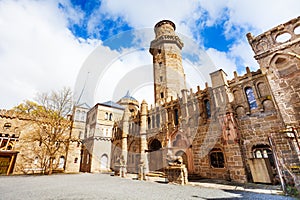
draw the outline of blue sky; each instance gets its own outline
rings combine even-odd
[[[257,35],[273,27],[299,16],[300,10],[300,2],[296,0],[275,1],[269,0],[208,0],[155,0],[149,1],[129,0],[3,0],[0,3],[0,35],[1,39],[0,46],[0,67],[2,72],[0,76],[0,90],[5,96],[0,102],[0,108],[11,108],[26,99],[32,99],[37,92],[48,91],[66,86],[73,87],[84,64],[89,56],[94,52],[96,48],[105,49],[105,54],[99,54],[100,60],[115,54],[120,54],[130,49],[141,48],[147,51],[150,42],[153,38],[153,26],[162,19],[168,19],[176,23],[177,33],[192,41],[209,56],[217,68],[222,68],[231,79],[234,70],[241,74],[245,72],[245,66],[249,66],[253,70],[258,70],[258,63],[254,60],[252,51],[245,37],[247,32]],[[129,66],[141,65],[146,59],[146,65],[151,61],[151,54],[139,54],[119,57],[114,63],[125,68]],[[137,30],[147,30],[151,31],[141,32],[137,35]],[[117,37],[121,34],[124,36],[124,30],[127,34],[126,37]],[[187,55],[185,64],[192,58]],[[96,97],[96,101],[102,101]]]
[[[97,12],[101,7],[101,1],[97,0],[71,0],[70,2],[72,7],[79,9],[84,15],[81,20],[77,23],[73,23],[71,18],[70,21],[69,28],[76,37],[81,37],[85,39],[91,38],[94,39],[99,39],[104,41],[116,35],[121,32],[131,30],[135,28],[128,23],[128,22],[120,17],[115,17],[107,16],[105,12]],[[227,39],[224,33],[225,29],[225,23],[228,19],[224,18],[212,26],[207,26],[196,28],[192,32],[196,39],[198,37],[204,38],[203,43],[203,48],[212,48],[216,49],[220,51],[228,51],[230,47],[238,38],[232,37]],[[101,17],[101,21],[97,24],[91,32],[89,31],[87,27],[90,19],[93,18],[95,13],[97,13]],[[59,7],[63,12],[68,9],[66,5],[59,3]],[[196,21],[195,25],[200,25],[204,20],[200,18]],[[203,14],[203,18],[207,18],[208,13]],[[123,43],[119,44],[124,45],[127,47],[127,45]]]

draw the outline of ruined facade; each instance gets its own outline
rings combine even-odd
[[[299,116],[300,108],[299,87],[300,59],[299,55],[300,47],[299,30],[300,19],[296,18],[265,33],[255,37],[247,35],[250,44],[260,65],[260,70],[252,72],[246,67],[246,74],[239,76],[235,71],[233,80],[227,80],[227,76],[223,69],[210,73],[212,86],[207,86],[203,89],[197,88],[197,91],[187,90],[185,84],[185,77],[181,59],[181,50],[184,45],[175,33],[175,26],[173,22],[164,20],[156,24],[154,29],[156,36],[151,43],[150,52],[153,58],[155,105],[149,107],[145,100],[140,105],[133,105],[138,112],[125,108],[123,119],[114,125],[112,141],[112,169],[117,158],[121,155],[125,158],[128,172],[137,173],[138,166],[142,161],[146,166],[146,171],[163,171],[167,164],[166,159],[168,155],[182,156],[184,163],[187,167],[190,177],[214,178],[230,180],[238,182],[246,182],[250,181],[270,183],[274,181],[279,168],[291,172],[299,167],[299,146],[297,142],[299,129]],[[284,33],[289,33],[290,37],[287,41],[281,42],[275,40]]]

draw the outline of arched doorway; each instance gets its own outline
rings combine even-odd
[[[65,164],[65,157],[63,156],[61,156],[59,160],[59,164],[58,167],[59,169],[63,169]]]
[[[252,154],[253,158],[249,159],[248,163],[250,168],[251,173],[253,182],[263,183],[267,183],[269,184],[273,182],[274,181],[274,177],[276,174],[274,158],[270,146],[265,144],[257,144],[259,145],[254,145],[252,148]]]
[[[150,142],[148,147],[149,151],[149,170],[152,171],[158,171],[162,169],[163,167],[162,152],[161,150],[162,146],[160,141],[156,139],[155,139]]]
[[[271,167],[275,169],[275,164],[273,154],[270,146],[269,145],[259,144],[260,145],[256,145],[252,147],[252,151],[254,159],[255,158],[266,158],[268,159],[271,166]]]
[[[184,151],[180,150],[181,151],[176,152],[175,156],[181,156],[183,160],[183,164],[185,164],[185,165],[188,170],[188,160],[187,155]]]
[[[104,153],[101,157],[100,162],[100,169],[103,170],[107,170],[108,168],[108,156],[105,154]]]
[[[118,161],[121,156],[122,149],[121,148],[119,143],[117,143],[117,144],[113,146],[113,149],[111,155],[111,167],[114,171],[115,169],[115,165],[116,165]]]

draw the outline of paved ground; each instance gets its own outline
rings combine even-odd
[[[246,192],[229,187],[224,189],[218,188],[208,188],[207,185],[200,185],[198,183],[194,183],[184,186],[168,184],[153,181],[140,181],[127,178],[126,179],[105,174],[85,174],[69,174],[46,176],[0,176],[0,199],[10,200],[11,199],[15,200],[20,199],[25,200],[56,199],[104,199],[108,200],[117,199],[126,199],[130,200],[141,199],[146,200],[155,199],[159,199],[163,200],[168,199],[177,200],[190,199],[196,200],[207,199],[268,199],[292,199],[294,198],[278,195],[266,194],[262,194],[251,192]]]

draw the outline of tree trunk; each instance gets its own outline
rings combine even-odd
[[[51,175],[53,171],[53,159],[54,158],[50,157],[49,162],[49,173],[47,174]]]

